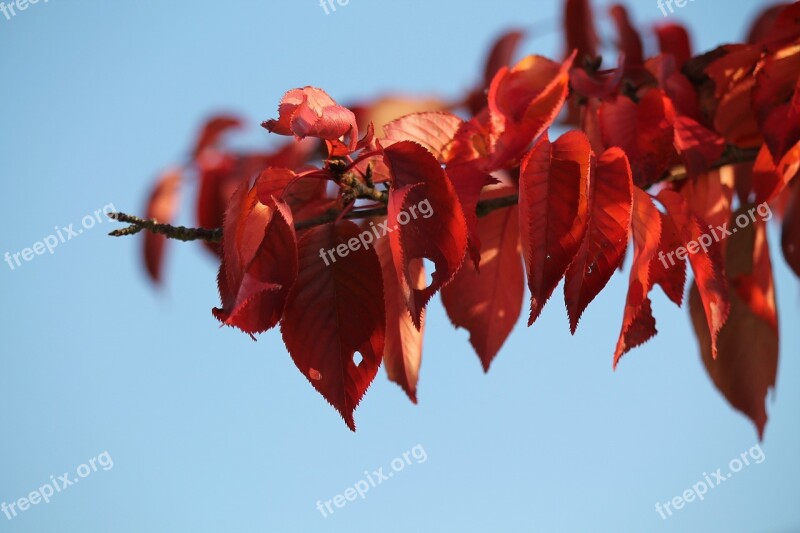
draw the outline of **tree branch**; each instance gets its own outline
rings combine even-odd
[[[139,217],[118,212],[116,213],[109,213],[108,217],[119,222],[131,224],[128,227],[110,232],[109,235],[114,237],[134,235],[143,230],[151,231],[151,233],[163,235],[171,239],[189,242],[190,241],[201,240],[209,242],[222,242],[222,228],[211,229],[197,228],[189,228],[158,223],[156,219],[143,219]]]
[[[183,241],[191,241],[200,240],[217,243],[222,241],[222,228],[209,229],[201,228],[189,228],[158,223],[155,219],[145,219],[123,213],[109,213],[109,218],[129,224],[128,227],[113,231],[109,235],[114,237],[134,235],[143,230],[162,235],[168,238]],[[388,203],[388,194],[384,191],[378,191],[368,178],[366,184],[353,174],[342,174],[337,181],[345,190],[349,190],[351,198],[370,199],[384,204]],[[718,169],[727,165],[753,162],[757,157],[758,149],[742,149],[728,144],[723,157],[711,165],[711,169]],[[483,217],[496,210],[512,206],[518,204],[518,194],[506,196],[478,202],[476,212],[478,217]],[[332,222],[343,213],[341,209],[331,209],[316,218],[295,222],[295,229],[299,231]],[[387,207],[381,207],[349,211],[341,218],[348,219],[361,219],[387,215]],[[679,181],[688,177],[685,167],[679,166],[670,170],[660,181]]]

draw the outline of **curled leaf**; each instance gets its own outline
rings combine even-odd
[[[655,260],[661,238],[661,217],[648,193],[634,187],[632,221],[632,234],[634,249],[634,256],[629,281],[622,327],[615,351],[613,365],[616,368],[622,356],[630,350],[646,342],[657,333],[655,320],[653,316],[649,294],[654,284],[650,275],[651,265]]]
[[[314,137],[327,140],[336,140],[344,136],[349,136],[349,147],[351,151],[355,150],[358,142],[358,128],[355,115],[348,109],[339,105],[322,89],[311,87],[305,87],[288,91],[284,96],[279,107],[279,119],[266,121],[261,125],[271,132],[282,135],[294,135],[300,139],[307,137]]]
[[[418,144],[408,141],[401,141],[384,149],[385,161],[390,170],[392,178],[392,188],[389,196],[388,217],[384,234],[389,234],[395,264],[412,318],[419,330],[424,308],[432,296],[442,287],[450,281],[461,266],[468,244],[467,223],[454,187],[447,175],[433,155]],[[411,271],[411,263],[424,259],[432,261],[435,267],[430,286],[425,287],[419,286]]]

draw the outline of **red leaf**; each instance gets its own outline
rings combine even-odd
[[[272,201],[269,206],[258,201],[258,185],[250,187],[245,180],[236,192],[227,211],[223,228],[223,259],[218,278],[222,307],[212,310],[215,317],[226,325],[238,328],[251,335],[263,332],[275,326],[281,318],[288,293],[298,274],[297,244],[291,212],[285,203]]]
[[[597,48],[599,41],[594,24],[594,19],[589,0],[566,0],[563,23],[565,28],[566,44],[566,57],[577,49],[577,56],[581,62],[587,58],[592,59],[597,56]]]
[[[465,216],[469,238],[469,253],[476,268],[480,269],[481,248],[482,244],[477,230],[478,218],[476,210],[483,188],[497,182],[492,176],[478,169],[475,165],[467,163],[448,166],[446,172],[453,185]]]
[[[505,33],[497,39],[493,45],[485,63],[483,81],[484,79],[484,87],[488,87],[494,77],[501,68],[510,65],[513,59],[515,53],[521,41],[525,35],[523,30],[513,30]]]
[[[727,254],[727,269],[732,281],[730,317],[719,333],[716,343],[718,353],[714,353],[714,339],[709,334],[700,292],[695,285],[692,289],[690,299],[691,316],[700,345],[703,362],[715,385],[733,407],[747,415],[755,424],[761,439],[767,419],[765,399],[770,389],[774,388],[777,371],[779,342],[774,285],[764,222],[760,221],[739,230],[735,235],[731,236]]]
[[[712,131],[706,128],[691,118],[684,116],[678,116],[674,122],[674,144],[685,164],[690,176],[696,176],[708,170],[721,156],[725,148],[724,139]]]
[[[750,44],[756,44],[766,40],[769,38],[778,16],[789,4],[782,3],[768,7],[762,11],[751,25],[748,35],[747,42]]]
[[[390,380],[398,384],[406,393],[413,403],[417,403],[417,385],[422,355],[422,344],[424,329],[424,317],[419,331],[415,326],[410,316],[394,264],[389,239],[379,239],[374,247],[380,259],[383,274],[386,320],[385,348],[383,355],[384,366]],[[410,273],[414,282],[422,285],[425,281],[424,266],[420,263],[410,265]]]
[[[355,115],[348,109],[339,105],[322,89],[311,87],[289,90],[284,96],[279,107],[279,119],[266,121],[261,125],[271,132],[282,135],[294,135],[300,139],[307,137],[314,137],[327,140],[336,140],[344,136],[349,136],[349,147],[351,151],[355,150],[358,142],[358,128]]]
[[[661,223],[661,238],[659,243],[658,256],[659,261],[652,261],[650,269],[651,286],[659,285],[670,300],[680,307],[683,302],[683,295],[686,282],[686,258],[675,260],[675,251],[683,245],[674,222],[670,217],[659,212]]]
[[[572,59],[568,58],[562,65],[540,56],[532,55],[522,60],[512,68],[502,68],[493,79],[490,89],[489,103],[493,121],[521,123],[530,118],[538,118],[538,108],[532,106],[539,100],[549,96],[554,92],[556,96],[563,91],[568,80],[568,72],[572,65]]]
[[[707,319],[707,324],[711,340],[711,352],[716,358],[717,350],[717,336],[728,317],[730,309],[730,302],[728,298],[728,289],[723,270],[722,258],[719,252],[719,248],[713,240],[710,247],[704,249],[698,245],[701,235],[708,235],[703,233],[696,217],[692,215],[684,199],[680,194],[667,190],[663,190],[658,194],[658,199],[677,230],[680,241],[685,249],[689,251],[688,258],[693,270]]]
[[[621,96],[611,102],[603,102],[600,109],[600,123],[604,141],[607,146],[619,146],[625,151],[629,159],[633,172],[635,185],[646,187],[658,180],[673,164],[675,157],[673,124],[675,120],[675,112],[671,103],[660,90],[652,89],[643,96],[639,103],[635,103],[627,97]]]
[[[690,39],[687,30],[682,26],[678,24],[665,24],[660,25],[655,28],[659,43],[659,48],[661,53],[670,54],[674,57],[679,68],[692,57]]]
[[[681,192],[686,199],[691,210],[704,225],[710,225],[712,229],[722,225],[730,220],[732,211],[733,193],[733,174],[724,169],[714,170],[695,179],[687,180]],[[724,257],[726,240],[719,240],[721,251]]]
[[[149,199],[146,210],[146,219],[156,219],[159,223],[170,224],[173,220],[177,211],[180,195],[181,169],[172,169],[161,175]],[[164,252],[167,237],[146,231],[144,237],[143,252],[146,269],[150,277],[156,284],[160,283]]]
[[[751,33],[750,38],[754,38],[759,39],[757,44],[773,47],[796,39],[800,34],[800,5],[796,2],[776,6],[779,10],[773,24],[768,28],[769,21],[763,21],[762,24],[764,31],[761,35]],[[769,13],[765,13],[766,16],[769,17]],[[756,27],[752,28],[757,31]]]
[[[489,88],[490,138],[488,143],[491,148],[492,156],[490,161],[486,166],[486,170],[494,170],[511,166],[518,162],[532,142],[540,136],[557,117],[568,94],[569,74],[575,56],[571,56],[561,65],[539,56],[528,56],[511,69],[505,68],[500,70]]]
[[[625,54],[626,64],[633,66],[640,65],[644,62],[642,42],[638,32],[632,25],[629,19],[627,11],[623,5],[615,4],[610,9],[610,14],[616,26],[619,37],[619,41],[618,46],[619,50]]]
[[[534,322],[578,251],[586,233],[588,217],[588,184],[592,153],[587,137],[581,132],[573,131],[564,135],[552,144],[545,134],[531,150],[523,162],[520,175],[520,231],[531,296],[531,310],[529,325]]]
[[[520,43],[524,37],[524,32],[520,30],[513,30],[505,33],[496,40],[487,56],[484,68],[483,80],[467,97],[464,102],[467,107],[473,116],[478,114],[487,104],[487,90],[493,78],[502,67],[510,66],[511,63]]]
[[[315,388],[342,416],[349,428],[355,432],[353,413],[376,374],[385,348],[385,317],[382,275],[380,262],[373,248],[350,249],[344,257],[339,256],[328,266],[321,256],[324,251],[341,246],[358,237],[360,230],[354,223],[344,220],[337,223],[318,226],[307,231],[299,241],[299,276],[288,296],[281,329],[284,341],[297,367]],[[353,358],[358,351],[362,358],[357,365]]]
[[[216,145],[221,136],[229,130],[241,127],[241,120],[237,117],[221,115],[211,118],[204,126],[196,142],[192,153],[195,158],[199,156],[203,151]]]
[[[756,202],[760,204],[774,201],[783,191],[788,184],[800,172],[800,142],[787,152],[776,166],[773,158],[765,143],[762,147],[753,166],[753,176],[752,183],[756,196]]]
[[[752,92],[752,106],[759,124],[760,129],[774,159],[779,160],[796,144],[800,141],[800,48],[797,44],[783,49],[760,62],[755,77],[756,82]]]
[[[783,254],[788,264],[797,276],[800,277],[800,181],[795,179],[791,199],[786,210],[782,230],[782,239],[781,241]]]
[[[478,220],[477,229],[482,244],[480,272],[467,260],[450,284],[442,289],[443,304],[452,323],[458,328],[466,328],[470,334],[470,342],[481,360],[484,370],[488,372],[491,363],[513,328],[519,316],[524,296],[524,281],[519,234],[518,208],[515,206],[494,211]],[[487,199],[512,194],[515,189],[501,188],[483,196]]]
[[[590,98],[585,106],[581,106],[581,117],[580,121],[581,129],[587,136],[590,141],[591,146],[594,152],[599,153],[603,153],[606,148],[603,142],[599,120],[599,111],[600,101],[595,98]]]
[[[417,113],[405,116],[389,123],[384,126],[387,141],[380,141],[384,147],[399,141],[413,141],[419,144],[429,151],[440,161],[445,161],[445,153],[464,121],[456,115],[443,112],[430,112],[426,113]]]
[[[197,222],[200,227],[211,228],[218,227],[222,225],[228,201],[238,186],[242,178],[235,172],[236,166],[235,158],[230,155],[213,152],[200,158],[198,162],[199,182],[199,188],[196,206],[196,214]],[[221,256],[221,246],[216,243],[204,243],[205,247],[217,255]]]
[[[755,78],[752,74],[761,53],[760,47],[731,45],[724,48],[724,55],[712,62],[704,71],[715,83],[715,95],[719,102],[717,106],[714,121],[714,129],[730,143],[745,148],[759,146],[762,141],[755,115],[751,107],[751,93],[755,83]]]
[[[605,99],[617,94],[625,71],[623,61],[625,56],[621,54],[619,67],[606,72],[589,74],[584,68],[577,67],[570,69],[570,84],[573,91],[580,95],[594,99]]]
[[[606,285],[622,260],[630,236],[633,196],[633,190],[631,170],[627,158],[620,148],[610,148],[600,158],[596,165],[596,169],[589,181],[588,212],[588,225],[583,243],[566,271],[566,278],[564,289],[566,306],[569,315],[571,332],[574,334],[581,316],[588,305]]]
[[[645,343],[657,333],[655,321],[652,314],[651,302],[648,296],[654,284],[649,273],[661,240],[661,216],[647,193],[634,186],[632,222],[632,231],[634,247],[634,255],[620,336],[615,351],[613,364],[615,369],[623,355],[633,348]]]
[[[433,155],[421,146],[409,141],[402,141],[384,149],[385,161],[392,174],[392,188],[389,196],[388,215],[390,236],[395,264],[409,310],[416,326],[420,329],[423,310],[429,300],[439,289],[450,281],[460,267],[467,248],[468,234],[466,220],[453,185]],[[430,287],[420,287],[411,271],[411,263],[425,258],[431,260],[435,266]],[[405,225],[398,217],[404,211],[410,214],[412,207],[419,207],[426,203],[432,215],[411,217]]]
[[[680,70],[673,55],[663,54],[649,59],[645,63],[645,67],[656,79],[660,88],[672,102],[678,115],[683,115],[698,120],[701,116],[697,92],[691,82]]]
[[[388,96],[366,104],[355,105],[349,106],[356,116],[359,130],[365,129],[372,123],[375,131],[381,132],[386,124],[409,114],[448,110],[451,106],[441,100],[430,98],[415,98]]]
[[[293,168],[300,166],[310,154],[311,146],[306,142],[292,142],[273,153],[240,155],[223,153],[212,150],[206,150],[197,161],[200,185],[197,202],[197,221],[199,226],[206,228],[215,228],[223,225],[223,218],[230,198],[243,179],[253,178],[266,167],[271,166]],[[204,243],[214,254],[221,255],[221,249],[217,243]]]
[[[301,220],[308,219],[321,215],[330,205],[330,201],[325,199],[325,195],[328,181],[317,177],[298,177],[296,173],[291,170],[283,168],[271,167],[262,172],[256,182],[258,195],[261,202],[267,205],[271,203],[273,197],[280,199],[287,203],[296,217]]]
[[[267,167],[294,169],[302,167],[313,152],[317,143],[309,139],[308,141],[290,142],[281,147],[276,152],[243,155],[222,153],[211,150],[204,151],[197,161],[200,185],[197,200],[197,224],[204,228],[217,228],[223,225],[223,219],[230,199],[243,179],[251,179]],[[302,202],[311,202],[324,191],[324,183],[321,190],[307,192],[300,194]],[[203,243],[206,247],[218,256],[223,252],[217,243]],[[305,213],[309,206],[300,206],[292,198],[287,198],[289,205]]]

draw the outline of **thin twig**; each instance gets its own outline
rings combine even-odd
[[[163,235],[171,239],[183,241],[190,241],[201,240],[209,242],[222,242],[222,228],[209,229],[201,228],[190,228],[159,223],[154,219],[145,219],[135,216],[122,213],[109,213],[107,217],[120,222],[130,224],[128,227],[110,232],[109,235],[114,237],[132,235],[144,230],[150,231],[151,233]]]
[[[109,235],[117,237],[133,235],[145,230],[177,240],[186,241],[200,240],[217,243],[222,241],[222,228],[209,229],[201,228],[189,228],[159,223],[155,220],[150,220],[122,213],[109,213],[109,217],[120,222],[127,223],[128,227],[113,231]],[[332,222],[341,216],[342,219],[363,219],[387,215],[387,207],[385,206],[350,211],[343,213],[342,209],[330,209],[318,217],[295,223],[295,230],[300,231]],[[388,203],[388,194],[362,181],[349,172],[340,176],[339,183],[351,191],[356,198],[373,200],[384,204]],[[728,145],[722,158],[711,165],[712,170],[728,165],[754,161],[758,153],[758,149],[742,149]],[[496,210],[518,204],[518,195],[514,194],[478,202],[476,212],[478,217],[483,217]],[[676,181],[687,178],[686,167],[678,166],[667,173],[660,181]]]

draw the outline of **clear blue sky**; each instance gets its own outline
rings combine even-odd
[[[687,315],[658,297],[654,303],[661,335],[625,358],[616,374],[610,366],[622,315],[627,276],[618,276],[589,309],[574,339],[569,334],[565,309],[554,299],[533,329],[519,324],[487,377],[469,346],[466,332],[452,330],[438,300],[430,308],[418,406],[412,406],[382,370],[355,416],[360,430],[353,435],[295,368],[275,331],[254,342],[230,329],[219,329],[209,310],[216,305],[215,267],[198,245],[175,246],[170,250],[166,291],[155,292],[142,276],[138,240],[113,240],[104,234],[113,227],[107,221],[13,271],[0,263],[0,503],[14,501],[107,450],[114,463],[9,521],[0,513],[0,532],[321,532],[644,531],[784,533],[800,531],[800,375],[797,283],[774,252],[783,339],[776,399],[770,402],[763,463],[753,464],[664,522],[655,511],[655,503],[668,501],[757,443],[754,427],[718,395],[702,367]],[[341,101],[377,96],[388,90],[455,96],[478,78],[486,48],[498,31],[517,25],[534,29],[524,50],[559,56],[557,3],[533,1],[353,0],[327,17],[316,0],[127,2],[41,1],[8,21],[0,15],[0,70],[4,88],[0,102],[0,253],[18,251],[112,202],[120,210],[139,213],[152,177],[162,167],[181,158],[205,115],[227,109],[250,117],[253,143],[267,137],[255,124],[272,116],[284,90],[309,84],[323,87]],[[760,1],[695,0],[672,16],[692,27],[697,49],[741,38]],[[428,460],[410,467],[324,519],[314,504],[333,497],[419,444]],[[654,0],[632,2],[633,17],[643,25],[663,20]]]

